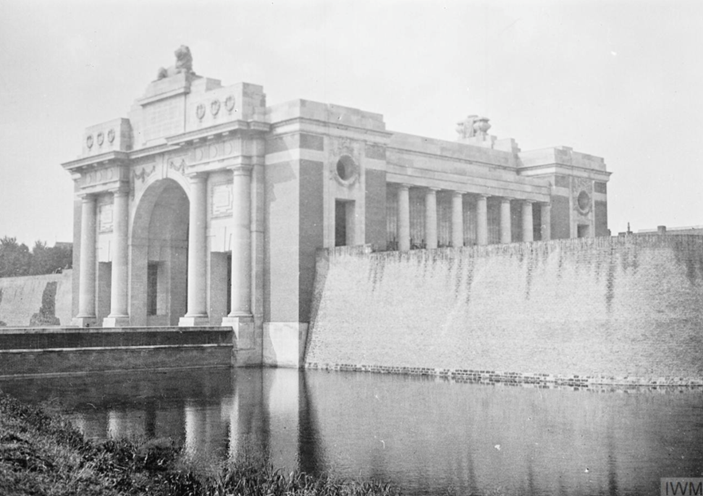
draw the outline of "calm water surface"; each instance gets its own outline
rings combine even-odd
[[[491,493],[537,495],[659,494],[660,477],[702,477],[702,389],[633,389],[575,390],[567,388],[550,389],[453,383],[432,378],[356,373],[270,369],[210,370],[134,373],[3,381],[1,389],[33,404],[58,397],[87,437],[170,437],[182,442],[191,453],[208,457],[236,458],[243,456],[265,457],[276,467],[314,472],[331,472],[341,477],[379,479],[403,488],[404,494],[480,494]]]

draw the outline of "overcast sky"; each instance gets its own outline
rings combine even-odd
[[[563,145],[602,157],[613,174],[609,186],[609,226],[614,234],[625,229],[628,221],[634,230],[658,226],[702,225],[702,4],[701,0],[520,1],[227,1],[127,1],[101,2],[1,0],[0,13],[0,236],[11,235],[31,246],[36,239],[52,242],[72,240],[72,180],[60,165],[79,156],[84,127],[126,115],[133,101],[141,95],[160,67],[174,64],[173,52],[181,43],[191,47],[195,72],[231,84],[244,81],[263,85],[269,105],[299,98],[349,106],[383,114],[388,129],[455,141],[455,123],[471,113],[490,117],[493,135],[515,138],[523,150]]]

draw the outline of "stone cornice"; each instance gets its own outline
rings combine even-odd
[[[254,121],[234,120],[218,125],[191,131],[174,136],[168,137],[166,139],[167,144],[180,146],[190,142],[211,139],[220,135],[227,136],[229,133],[246,131],[256,133],[265,133],[269,131],[270,126],[267,122]]]
[[[116,162],[126,162],[136,159],[169,152],[179,150],[185,145],[213,139],[217,137],[225,137],[236,132],[259,133],[265,133],[269,131],[269,124],[264,122],[237,120],[173,136],[166,138],[166,142],[162,142],[127,152],[123,151],[115,151],[84,157],[61,164],[64,169],[70,172],[79,172],[87,167]]]
[[[116,151],[109,152],[82,158],[61,164],[64,169],[68,171],[72,171],[94,165],[98,165],[119,162],[123,162],[129,160],[130,156],[130,152]]]
[[[606,181],[613,172],[598,170],[591,168],[583,167],[575,165],[571,165],[558,163],[552,163],[529,166],[519,166],[517,169],[518,174],[524,177],[534,177],[536,173],[548,175],[553,174],[570,174],[576,170],[585,172],[591,175],[602,176],[606,176]],[[543,172],[541,172],[541,169],[550,169]],[[531,174],[525,174],[525,172],[530,172]]]
[[[320,126],[328,129],[333,128],[344,130],[352,130],[366,134],[382,137],[389,139],[395,133],[388,131],[384,131],[366,128],[367,127],[356,126],[344,123],[336,123],[323,120],[306,117],[294,117],[271,123],[272,132],[277,128],[296,123],[310,124],[316,126]],[[282,133],[283,134],[288,134],[294,131]]]

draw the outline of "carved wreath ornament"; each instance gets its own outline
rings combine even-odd
[[[226,108],[228,112],[232,112],[235,106],[235,100],[234,96],[230,95],[225,99],[225,108]]]
[[[219,100],[216,99],[212,101],[210,107],[211,113],[214,117],[218,114],[221,105]]]
[[[200,103],[199,103],[196,108],[196,115],[199,120],[202,120],[205,114],[205,108],[204,104]]]

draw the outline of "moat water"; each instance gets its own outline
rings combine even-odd
[[[278,369],[207,369],[172,372],[128,373],[1,381],[0,389],[30,403],[58,400],[88,438],[132,437],[147,438],[171,437],[184,445],[187,452],[205,459],[256,457],[286,471],[297,469],[312,473],[329,472],[344,478],[382,480],[401,488],[404,494],[511,494],[534,495],[660,494],[660,477],[702,477],[702,389],[599,388],[586,390],[458,383],[424,377]]]

